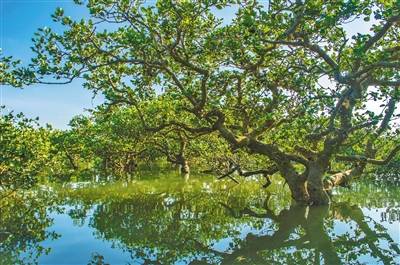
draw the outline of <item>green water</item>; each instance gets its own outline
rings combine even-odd
[[[227,181],[218,181],[209,177],[194,176],[186,184],[179,176],[170,175],[154,179],[144,178],[126,182],[122,181],[111,183],[93,181],[43,184],[36,190],[1,201],[0,234],[0,264],[183,264],[400,264],[399,242],[400,238],[400,187],[395,185],[363,183],[353,186],[351,190],[337,190],[334,198],[335,202],[328,207],[303,207],[292,204],[286,190],[281,183],[275,183],[267,189],[262,189],[262,181],[242,181],[240,185]]]

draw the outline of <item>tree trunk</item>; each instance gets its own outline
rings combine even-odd
[[[65,154],[71,165],[74,170],[78,170],[78,167],[75,162],[74,158],[70,155],[68,151],[66,149]]]
[[[187,159],[181,154],[177,155],[176,155],[174,160],[173,160],[176,165],[178,165],[180,173],[183,177],[185,181],[188,181],[190,172],[190,168]]]
[[[287,179],[286,180],[286,181],[291,192],[291,195],[293,199],[297,202],[302,204],[306,204],[308,201],[308,194],[306,188],[306,183],[305,179],[304,179],[299,176],[296,177]]]
[[[297,173],[291,164],[290,161],[281,161],[281,163],[276,165],[278,168],[281,175],[285,180],[286,181],[291,192],[291,195],[293,199],[297,202],[301,204],[306,204],[308,201],[308,194],[306,188],[306,177],[303,175]]]
[[[181,162],[179,166],[180,166],[180,173],[183,175],[187,175],[185,174],[189,175],[190,171],[189,165],[187,161],[188,160],[183,159],[183,161]]]
[[[309,197],[309,204],[314,205],[326,205],[330,203],[330,198],[327,192],[325,191],[324,186],[323,179],[325,171],[323,165],[322,167],[319,163],[315,162],[310,165],[307,180],[307,189]]]

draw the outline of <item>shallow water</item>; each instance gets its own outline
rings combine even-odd
[[[130,182],[101,183],[81,182],[43,185],[38,189],[22,196],[7,199],[1,203],[0,232],[0,264],[32,263],[47,264],[400,264],[400,186],[384,184],[361,183],[348,190],[338,190],[333,204],[328,207],[305,207],[292,204],[287,192],[280,183],[275,183],[266,190],[261,188],[262,183],[250,181],[237,185],[228,181],[216,181],[211,178],[195,177],[185,184],[177,176],[152,180],[137,180]]]

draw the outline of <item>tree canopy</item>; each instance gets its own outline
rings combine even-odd
[[[154,2],[101,0],[87,2],[90,18],[75,21],[58,8],[52,18],[66,28],[61,34],[46,28],[40,29],[33,38],[33,49],[35,56],[28,67],[16,67],[9,57],[6,61],[6,72],[14,76],[11,81],[17,86],[34,83],[67,84],[78,78],[84,79],[84,87],[105,95],[108,106],[118,105],[133,107],[143,129],[163,135],[172,128],[195,135],[216,134],[230,146],[232,152],[238,150],[265,157],[266,161],[262,169],[271,173],[279,172],[288,185],[296,201],[317,204],[329,203],[328,190],[338,185],[345,185],[355,177],[363,173],[367,165],[382,165],[388,163],[400,149],[396,135],[396,107],[400,98],[399,85],[399,39],[400,7],[398,1],[369,0],[355,1],[281,1],[257,2],[204,0],[200,1],[160,1]],[[345,26],[362,20],[371,22],[370,31],[350,35]],[[393,139],[393,148],[389,150],[381,147],[381,137]],[[232,20],[219,17],[218,12],[236,13]],[[371,102],[378,102],[379,107],[371,110]]]

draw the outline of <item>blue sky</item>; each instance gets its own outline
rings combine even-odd
[[[18,89],[7,86],[0,87],[0,105],[5,105],[7,109],[25,113],[29,117],[39,117],[41,124],[49,123],[57,128],[65,129],[70,119],[74,116],[86,112],[83,110],[92,108],[101,103],[103,99],[100,95],[93,99],[91,92],[83,88],[79,80],[67,85],[35,85],[22,89]],[[30,49],[32,36],[37,29],[45,26],[60,30],[59,25],[53,22],[50,16],[57,7],[62,7],[65,11],[65,13],[73,18],[78,18],[87,17],[87,12],[84,6],[78,6],[73,3],[73,0],[0,0],[0,46],[3,51],[3,55],[8,56],[12,55],[16,58],[21,59],[23,63],[28,63],[33,54]],[[368,23],[359,20],[345,26],[350,36],[359,32],[366,32],[371,27],[372,21]],[[216,11],[217,15],[229,21],[234,15],[234,10],[229,10]]]
[[[5,105],[7,109],[25,113],[29,117],[39,117],[41,124],[49,123],[57,128],[65,129],[70,119],[75,115],[83,113],[85,109],[92,108],[102,101],[100,96],[92,100],[92,93],[82,87],[81,82],[77,81],[67,85],[38,85],[32,86],[22,89],[18,89],[7,86],[1,86],[0,105]],[[86,16],[86,10],[82,7],[75,5],[72,0],[0,0],[0,25],[1,29],[0,38],[0,46],[5,56],[13,56],[27,63],[33,54],[30,49],[32,36],[37,29],[45,26],[57,29],[57,24],[53,22],[50,16],[57,7],[62,7],[66,13],[74,18]]]

